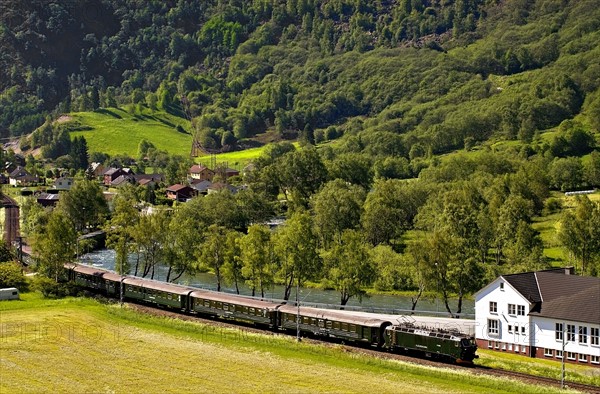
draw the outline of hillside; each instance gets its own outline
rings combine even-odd
[[[174,2],[170,1],[92,0],[62,4],[43,1],[10,0],[3,2],[0,17],[0,137],[9,139],[36,130],[19,144],[30,152],[39,150],[43,160],[28,157],[28,168],[42,173],[47,162],[75,173],[87,167],[87,151],[106,164],[167,173],[167,184],[186,183],[192,145],[211,152],[229,151],[229,165],[241,165],[254,153],[254,171],[231,182],[243,182],[248,191],[214,203],[199,220],[207,229],[214,223],[247,236],[247,228],[277,215],[309,214],[305,224],[314,259],[323,265],[315,278],[324,286],[359,295],[364,283],[346,289],[346,263],[375,262],[355,278],[370,278],[367,284],[383,290],[427,290],[463,298],[497,275],[572,263],[580,274],[600,275],[600,206],[585,197],[571,202],[563,192],[600,188],[600,45],[600,10],[594,0],[460,0],[438,1],[296,0]],[[68,115],[72,122],[55,122]],[[236,153],[250,146],[256,151]]]
[[[6,0],[0,22],[1,76],[0,125],[2,138],[30,132],[44,121],[44,115],[126,105],[156,108],[192,117],[202,145],[215,149],[272,128],[281,134],[292,133],[310,141],[329,139],[363,130],[366,152],[407,155],[415,145],[435,154],[492,139],[520,139],[529,143],[536,134],[581,114],[585,127],[597,132],[600,106],[598,57],[599,13],[594,1],[491,1],[473,0],[444,2],[370,1],[289,1],[284,5],[271,0],[250,5],[234,2],[226,6],[218,2],[179,3],[88,0],[61,5],[45,1]],[[380,140],[394,142],[387,150],[381,151]]]

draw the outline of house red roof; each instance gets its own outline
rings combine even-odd
[[[184,185],[180,184],[175,184],[170,186],[165,190],[172,192],[178,192],[182,190],[189,189],[189,186]]]
[[[205,170],[208,169],[209,171],[213,171],[207,167],[203,165],[195,164],[196,165],[192,165],[189,170],[189,173],[200,173]]]

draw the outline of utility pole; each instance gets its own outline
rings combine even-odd
[[[566,343],[565,339],[566,331],[566,327],[565,323],[562,323],[562,348],[561,369],[561,389],[564,389],[565,387],[564,383],[565,379],[565,358],[566,356],[565,351]]]
[[[299,293],[299,278],[297,279],[296,296],[297,314],[296,318],[297,332],[297,342],[301,342],[300,331],[300,312]]]

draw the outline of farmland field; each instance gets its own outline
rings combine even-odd
[[[104,305],[89,299],[75,298],[60,300],[45,300],[34,294],[24,294],[24,301],[0,302],[0,393],[18,393],[62,392],[71,393],[94,392],[152,393],[167,392],[344,392],[420,393],[559,392],[557,390],[473,375],[467,370],[458,372],[447,368],[422,367],[407,363],[383,360],[344,351],[338,346],[320,346],[294,342],[294,338],[252,334],[239,330],[222,328],[177,320],[147,316],[116,305]]]

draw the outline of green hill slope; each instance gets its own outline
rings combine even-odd
[[[78,128],[85,130],[72,132],[70,136],[85,136],[90,152],[103,152],[111,155],[124,154],[131,157],[137,156],[139,142],[144,139],[152,143],[158,149],[166,151],[172,154],[187,155],[191,151],[192,137],[189,133],[183,133],[177,130],[177,126],[181,126],[185,130],[189,130],[190,126],[188,121],[163,112],[153,114],[133,115],[121,109],[115,108],[110,108],[91,112],[81,112],[69,114],[73,122],[79,122]]]

